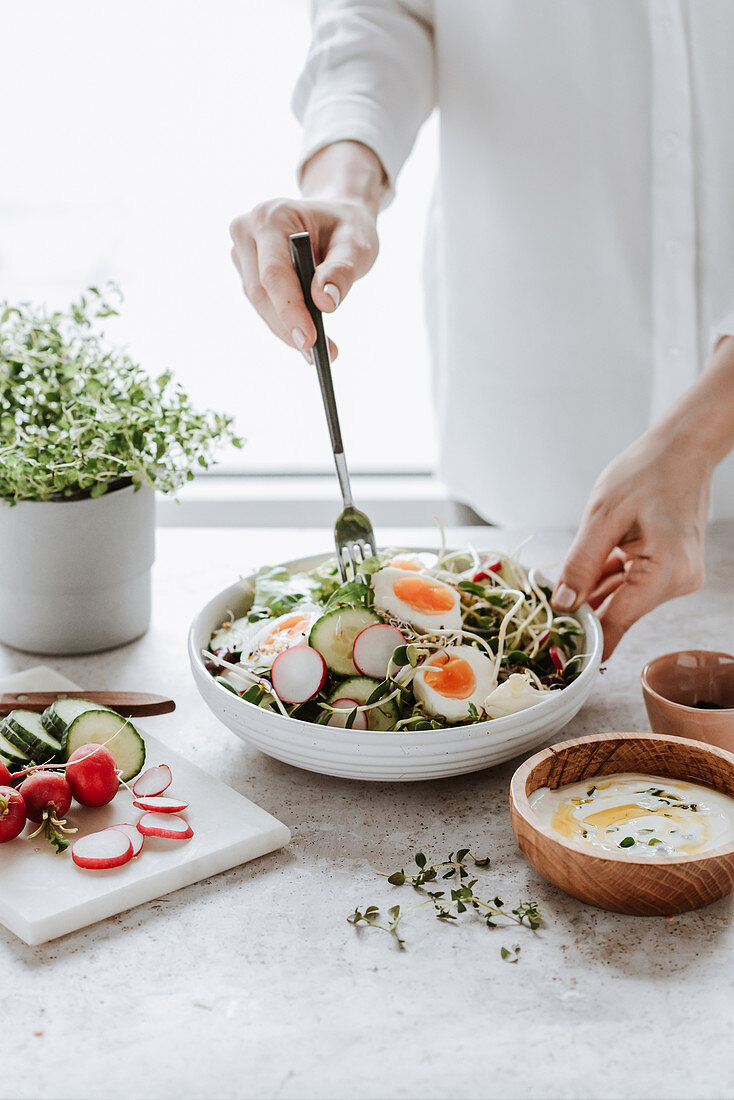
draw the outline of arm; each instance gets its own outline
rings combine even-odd
[[[695,591],[704,580],[704,542],[708,511],[710,483],[715,466],[734,448],[734,336],[722,337],[708,365],[696,383],[646,433],[607,467],[595,485],[554,594],[553,605],[559,611],[571,611],[587,599],[599,612],[605,635],[604,658],[610,656],[626,631],[646,613],[667,600]]]
[[[309,356],[316,335],[291,264],[288,235],[307,230],[314,244],[316,264],[312,293],[315,304],[326,313],[335,310],[355,281],[370,269],[378,254],[377,214],[391,194],[396,176],[433,104],[432,35],[420,0],[319,0],[314,4],[314,35],[306,65],[294,95],[294,107],[305,128],[299,178],[304,198],[268,200],[232,222],[230,230],[234,244],[232,256],[246,295],[277,336]]]

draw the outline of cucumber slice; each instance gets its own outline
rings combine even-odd
[[[61,752],[61,743],[43,727],[41,714],[19,709],[7,715],[0,724],[0,731],[8,741],[23,752],[27,753],[35,763],[45,763]]]
[[[6,761],[11,761],[6,765],[12,769],[20,770],[31,762],[28,753],[18,748],[7,739],[0,730],[0,752]]]
[[[330,672],[340,676],[359,676],[352,657],[354,642],[359,633],[368,626],[382,621],[374,611],[361,607],[340,607],[326,613],[314,623],[309,636],[309,645],[321,653]],[[349,695],[345,691],[341,695]]]
[[[332,703],[339,698],[350,698],[362,705],[366,703],[370,696],[379,685],[380,681],[368,677],[356,676],[342,681],[332,693],[328,701]],[[396,700],[392,699],[379,706],[364,712],[369,731],[388,731],[394,729],[396,723],[400,717],[400,710]]]
[[[123,780],[128,781],[140,772],[145,761],[145,745],[142,737],[129,720],[122,717],[111,710],[85,700],[71,699],[60,699],[44,712],[43,719],[45,728],[51,731],[61,741],[63,758],[67,760],[76,749],[87,743],[104,744],[114,756]]]

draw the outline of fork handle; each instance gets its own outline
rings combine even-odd
[[[317,372],[340,487],[345,507],[353,504],[350,482],[345,456],[334,390],[327,342],[324,329],[322,314],[313,301],[311,287],[315,271],[315,264],[311,239],[308,231],[290,235],[289,239],[292,261],[300,283],[305,303],[316,329],[316,342],[312,350]]]

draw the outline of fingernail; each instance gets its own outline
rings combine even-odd
[[[576,602],[577,598],[576,592],[565,583],[561,583],[556,590],[552,598],[552,603],[557,610],[570,610]]]
[[[334,284],[325,284],[323,289],[325,294],[329,296],[332,300],[336,309],[340,302],[340,293],[338,288]]]
[[[312,355],[311,350],[306,348],[301,350],[301,353],[306,362],[313,365],[313,359]]]
[[[292,339],[299,350],[301,350],[305,347],[306,339],[305,334],[298,328],[294,328],[291,332]]]

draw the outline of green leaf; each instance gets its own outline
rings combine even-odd
[[[387,880],[391,885],[398,885],[396,886],[404,885],[406,881],[406,877],[404,871],[398,871],[390,875]]]
[[[422,852],[418,852],[415,856],[415,862],[420,868],[424,868],[426,864],[426,857]]]
[[[621,841],[620,841],[618,846],[622,848],[627,848],[633,846],[635,842],[634,838],[628,836]]]

